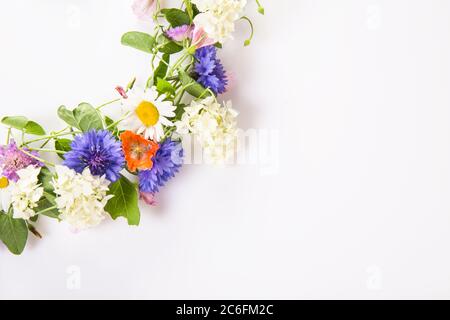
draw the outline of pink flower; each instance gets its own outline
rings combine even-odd
[[[213,39],[209,38],[203,28],[195,26],[193,33],[193,37],[192,41],[193,45],[195,45],[197,49],[215,44],[215,42]]]
[[[116,91],[123,97],[121,98],[128,99],[128,97],[126,91],[123,87],[119,86],[117,86],[116,89]]]
[[[192,38],[192,34],[193,30],[192,31],[192,26],[187,25],[184,25],[177,27],[167,30],[166,35],[172,40],[180,42],[186,39],[188,39]]]
[[[153,18],[153,14],[156,7],[157,1],[155,0],[135,0],[132,6],[132,9],[135,15],[140,19],[145,21],[150,20]]]
[[[141,192],[140,193],[140,199],[144,201],[147,205],[153,206],[157,206],[157,202],[153,193]]]

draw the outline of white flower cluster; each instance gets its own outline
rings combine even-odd
[[[242,17],[243,10],[247,3],[247,0],[192,0],[192,3],[196,4],[201,13],[196,16],[194,20],[194,23],[197,28],[202,28],[210,38],[217,42],[223,43],[227,40],[233,38],[232,34],[235,30],[235,22]]]
[[[38,178],[41,168],[30,165],[26,168],[16,172],[19,177],[19,181],[11,183],[9,190],[10,196],[10,200],[12,205],[14,218],[28,220],[37,214],[34,209],[38,206],[38,202],[41,198],[44,192],[44,190],[39,184]]]
[[[105,217],[106,213],[104,209],[105,205],[112,196],[107,196],[109,181],[104,177],[93,176],[87,167],[82,174],[75,173],[75,171],[64,166],[56,166],[56,173],[57,177],[53,179],[53,185],[57,196],[56,201],[57,206],[61,214],[60,218],[68,223],[76,230],[82,230],[99,225]]]
[[[176,123],[177,129],[177,133],[181,135],[192,133],[204,150],[206,160],[215,164],[223,164],[234,155],[237,138],[237,125],[236,118],[238,114],[232,107],[231,101],[227,102],[222,106],[216,101],[215,97],[209,97],[198,102],[193,101],[190,106],[185,108],[185,112],[182,117],[181,121]]]

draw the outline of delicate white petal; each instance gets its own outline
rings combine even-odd
[[[174,123],[166,118],[165,117],[161,117],[160,120],[161,124],[165,126],[174,126]]]
[[[157,142],[161,141],[161,140],[164,136],[164,131],[162,126],[159,122],[154,128],[156,132],[156,140]]]

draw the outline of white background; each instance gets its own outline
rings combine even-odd
[[[224,169],[189,164],[159,195],[159,208],[143,208],[141,227],[129,228],[124,220],[105,222],[96,229],[77,234],[70,233],[66,225],[42,219],[38,226],[45,239],[30,241],[23,256],[15,257],[0,245],[0,298],[252,298],[450,298],[450,43],[450,1],[443,0],[265,0],[266,17],[259,16],[252,0],[247,15],[254,17],[257,32],[252,46],[244,50],[242,43],[248,33],[245,23],[239,24],[235,42],[228,43],[221,54],[224,63],[236,76],[235,88],[227,96],[241,113],[240,126],[244,129],[257,129],[261,138],[256,150],[270,150],[270,157],[259,157],[258,162]],[[0,82],[2,115],[26,115],[54,130],[62,128],[56,117],[56,108],[62,104],[72,107],[85,100],[97,105],[114,97],[114,87],[138,76],[142,83],[150,71],[147,55],[120,46],[120,34],[135,29],[151,32],[152,25],[137,22],[130,9],[131,1],[85,0],[2,1],[0,13]],[[266,140],[269,131],[275,139]]]

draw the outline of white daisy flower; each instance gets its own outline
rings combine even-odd
[[[167,118],[171,118],[175,117],[175,112],[176,107],[169,101],[165,101],[166,97],[165,95],[159,95],[155,88],[150,88],[144,91],[143,89],[135,87],[127,93],[128,98],[122,100],[123,111],[126,116],[125,120],[119,124],[119,129],[132,131],[138,134],[142,134],[147,139],[151,139],[158,142],[164,137],[164,126],[170,127],[175,125]]]
[[[0,211],[2,211],[7,214],[9,210],[11,205],[11,185],[6,177],[1,177],[0,180]]]

